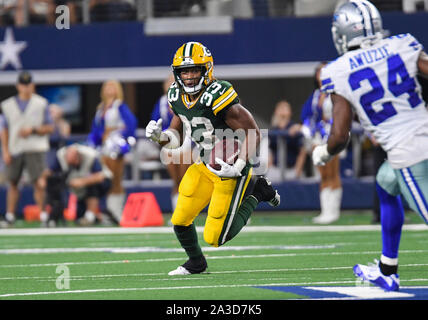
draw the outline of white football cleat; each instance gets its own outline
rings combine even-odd
[[[169,272],[168,275],[172,276],[179,275],[189,275],[193,273],[190,273],[187,269],[182,266],[179,266],[178,268],[174,270]]]
[[[387,276],[380,271],[379,263],[376,259],[374,264],[364,265],[358,264],[353,267],[353,271],[355,275],[363,280],[367,281],[378,286],[387,291],[399,291],[399,274],[394,274]]]
[[[207,268],[206,258],[203,256],[197,259],[190,259],[176,269],[172,271],[171,271],[167,274],[173,276],[176,275],[183,275],[198,274],[206,272]]]

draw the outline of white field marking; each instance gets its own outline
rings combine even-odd
[[[376,287],[305,287],[305,289],[327,292],[337,293],[347,295],[352,298],[363,299],[371,299],[392,298],[411,298],[415,295],[401,292],[387,292],[380,288]]]
[[[355,283],[355,281],[343,280],[345,281],[318,282],[285,283],[275,283],[253,284],[222,285],[191,286],[166,287],[138,288],[115,288],[95,289],[77,290],[55,291],[36,292],[14,293],[0,294],[0,298],[7,297],[26,296],[49,295],[63,294],[84,293],[112,292],[129,291],[144,291],[167,290],[201,289],[222,288],[235,288],[242,287],[265,286],[298,286],[319,285],[340,284]]]
[[[82,265],[105,264],[139,263],[156,262],[177,261],[181,261],[185,258],[181,257],[176,258],[169,258],[149,259],[117,260],[95,261],[71,262],[62,262],[42,264],[24,264],[4,265],[0,265],[0,268],[11,268],[44,267],[55,267],[60,264],[69,266],[74,265]],[[206,260],[228,259],[247,258],[283,257],[288,256],[306,256],[310,255],[314,256],[321,255],[330,255],[334,253],[328,252],[326,253],[301,253],[297,254],[293,253],[289,254],[265,254],[261,255],[223,256],[206,256]],[[379,251],[364,251],[362,252],[343,252],[341,253],[337,252],[333,254],[337,255],[346,255],[379,254]],[[403,250],[399,254],[404,254],[423,253],[428,251],[428,250]],[[411,266],[426,266],[426,264],[414,264]]]
[[[154,227],[132,228],[110,227],[101,228],[27,228],[5,229],[0,229],[0,236],[15,235],[25,236],[28,235],[83,235],[87,234],[91,235],[96,234],[172,234],[173,230],[172,227]],[[363,231],[380,231],[381,229],[380,225],[353,225],[339,226],[333,225],[335,226],[247,226],[241,230],[241,233],[262,232],[332,232]],[[403,226],[403,230],[416,231],[423,231],[428,230],[428,226],[424,224],[409,224]],[[199,233],[203,232],[204,227],[200,226],[196,228]]]
[[[80,243],[84,243],[83,247],[84,246],[91,247],[89,248],[106,247],[121,248],[129,245],[133,243],[139,244],[143,243],[147,246],[168,246],[179,242],[175,239],[171,240],[155,240],[148,241],[145,239],[135,239],[124,241],[98,241],[90,239],[85,239],[81,240],[73,239],[73,243],[75,247]],[[0,250],[7,249],[30,249],[38,246],[43,247],[47,244],[40,241],[31,241],[31,243],[28,243],[28,238],[24,238],[26,241],[26,243],[22,243],[13,241],[10,241],[10,244],[4,244],[3,241],[4,238],[0,238]]]
[[[351,266],[338,266],[336,267],[324,267],[302,268],[294,268],[272,269],[248,270],[239,270],[217,271],[210,271],[209,274],[223,274],[246,273],[255,273],[278,272],[312,271],[318,271],[341,270],[351,269]],[[79,275],[81,276],[70,276],[70,280],[77,279],[92,279],[126,277],[143,277],[164,276],[168,277],[165,279],[161,279],[157,278],[157,280],[171,280],[171,276],[168,276],[166,272],[159,272],[157,273],[133,273],[111,274]],[[10,277],[0,278],[0,280],[42,280],[57,279],[57,276],[47,277],[39,277],[35,276],[33,277]],[[400,269],[408,267],[424,267],[428,266],[428,263],[422,263],[418,264],[406,264],[400,265]],[[400,280],[403,281],[428,281],[428,279],[413,279],[411,280]],[[206,276],[199,278],[202,279],[207,279],[207,277]],[[192,276],[191,279],[198,279]],[[148,279],[140,279],[145,281]],[[190,279],[189,277],[184,279]]]
[[[64,253],[98,252],[125,253],[147,253],[151,252],[162,253],[183,252],[183,248],[170,248],[148,247],[129,247],[127,248],[117,247],[99,248],[87,247],[81,248],[37,248],[15,249],[0,249],[0,254],[31,254]],[[228,251],[262,250],[294,250],[317,249],[332,249],[338,247],[335,245],[289,245],[291,246],[283,245],[275,245],[271,246],[237,246],[221,247],[217,248],[213,247],[202,247],[203,251],[207,252]]]
[[[160,278],[142,279],[138,279],[139,282],[155,282],[170,281],[168,282],[175,281],[180,281],[199,280],[212,280],[216,278],[214,277],[207,276],[201,277],[193,277],[195,276],[187,277],[175,277],[173,280],[170,275],[169,278],[159,279]],[[74,278],[70,277],[70,281],[88,281],[88,279],[88,278],[83,278],[78,277]],[[35,279],[35,281],[42,282],[47,282],[56,281],[57,277],[53,279]],[[107,279],[107,280],[112,278],[114,277],[100,277],[95,280],[101,279]],[[94,280],[96,279],[89,279],[90,280]],[[252,279],[247,279],[250,280],[254,280]]]
[[[254,270],[241,270],[219,271],[209,272],[209,274],[224,274],[247,273],[255,273],[278,272],[303,271],[315,271],[330,270],[351,269],[351,266],[346,266],[342,267],[331,267],[297,268],[268,269]],[[138,277],[151,276],[167,276],[167,279],[171,280],[171,277],[165,273],[154,273],[120,274],[96,275],[88,275],[70,276],[70,279],[81,278],[100,278],[119,277],[140,276]],[[47,277],[35,276],[33,277],[10,277],[0,278],[0,280],[32,280],[53,279],[57,279],[57,276]],[[192,279],[196,279],[193,276]]]
[[[352,255],[371,254],[375,254],[379,255],[379,251],[365,251],[361,252],[326,252],[304,253],[297,253],[275,254],[246,255],[220,256],[207,256],[206,259],[210,259],[214,260],[219,259],[229,259],[252,258],[266,258],[273,257],[308,256],[314,256],[337,255]],[[157,262],[170,261],[183,260],[179,258],[152,258],[144,260],[147,262]],[[399,252],[400,254],[407,253],[423,253],[428,252],[428,250],[404,250]]]
[[[220,285],[191,286],[164,287],[140,288],[112,288],[96,289],[76,290],[56,291],[34,292],[14,293],[0,294],[0,298],[6,297],[27,296],[31,296],[67,294],[92,293],[106,292],[141,291],[173,290],[198,289],[226,288],[252,287],[255,286],[311,286],[339,284],[352,284],[356,282],[353,280],[344,280],[340,281],[334,281],[312,282],[294,282],[253,284]],[[428,288],[428,287],[420,287],[423,288]]]

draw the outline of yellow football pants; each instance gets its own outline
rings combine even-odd
[[[179,195],[176,207],[171,219],[172,225],[187,226],[191,225],[200,212],[209,204],[208,210],[208,214],[204,229],[204,240],[209,244],[216,247],[224,243],[228,232],[233,221],[234,216],[240,205],[252,175],[252,168],[247,175],[236,178],[221,178],[209,171],[203,163],[194,163],[187,170],[179,186]]]

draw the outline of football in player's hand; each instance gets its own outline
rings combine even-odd
[[[214,147],[211,151],[209,164],[213,169],[217,170],[221,170],[221,165],[215,162],[215,158],[218,158],[231,165],[233,165],[238,158],[240,150],[240,141],[237,139],[228,139],[224,138],[226,139],[221,140],[216,143]]]

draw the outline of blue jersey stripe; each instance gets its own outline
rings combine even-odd
[[[428,205],[424,196],[424,195],[421,190],[409,168],[405,168],[400,170],[402,176],[418,209],[419,213],[426,223],[428,224],[428,216],[425,214],[428,210]],[[410,179],[410,181],[406,177],[406,173]],[[417,201],[419,197],[420,201]]]
[[[321,83],[323,84],[321,85],[324,85],[332,82],[331,78],[325,78],[327,79],[323,79]]]
[[[331,90],[335,89],[334,88],[334,84],[326,86],[324,86],[322,87],[322,91]]]

